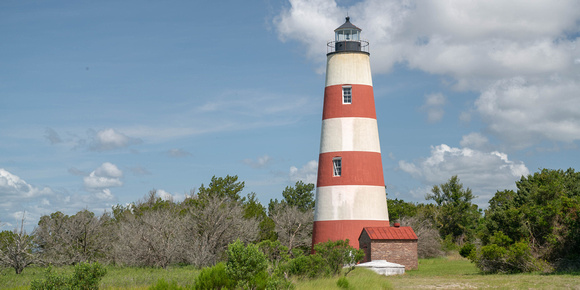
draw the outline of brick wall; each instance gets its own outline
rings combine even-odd
[[[418,269],[417,240],[371,240],[366,231],[363,231],[359,239],[360,250],[361,249],[365,250],[365,257],[364,262],[368,262],[374,260],[386,260],[386,261],[399,264],[404,265],[406,270]]]

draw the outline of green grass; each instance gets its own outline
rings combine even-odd
[[[153,268],[127,267],[106,266],[107,273],[102,279],[100,285],[100,289],[146,289],[150,286],[155,284],[157,280],[162,278],[169,282],[175,281],[179,285],[183,287],[191,285],[200,271],[191,266],[179,267],[168,267],[167,269]],[[29,267],[24,270],[22,274],[16,275],[11,268],[4,268],[0,270],[0,289],[28,289],[31,281],[44,278],[45,268],[33,267]],[[72,274],[74,268],[72,266],[54,268],[52,272],[68,275]]]
[[[458,289],[469,288],[534,289],[580,289],[580,277],[579,273],[565,274],[549,274],[535,273],[507,275],[503,274],[485,275],[480,273],[472,263],[458,256],[432,259],[419,259],[419,270],[407,271],[405,275],[389,276],[382,276],[366,269],[358,268],[346,275],[350,289],[406,289],[429,288],[454,288]],[[171,267],[165,269],[107,266],[107,273],[101,281],[101,289],[146,289],[157,282],[161,278],[170,283],[174,281],[180,286],[185,287],[192,284],[200,271],[191,266],[179,267]],[[25,269],[22,275],[16,275],[11,268],[0,269],[0,289],[28,289],[30,281],[44,278],[44,268],[32,267]],[[336,283],[339,277],[312,279],[293,279],[297,289],[340,289]],[[73,267],[60,267],[53,270],[58,273],[67,274],[72,274]]]

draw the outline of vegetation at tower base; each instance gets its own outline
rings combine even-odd
[[[464,250],[463,252],[484,272],[525,272],[537,269],[548,270],[555,269],[561,271],[580,268],[580,173],[576,172],[571,168],[565,171],[545,169],[523,178],[516,182],[517,191],[507,190],[497,192],[490,202],[481,226],[480,236],[482,245],[479,249]]]
[[[481,216],[481,213],[476,205],[471,202],[475,197],[469,188],[464,189],[457,176],[452,176],[447,183],[436,185],[432,188],[432,193],[426,195],[426,200],[434,200],[436,207],[434,213],[434,220],[441,236],[451,240],[456,244],[462,245],[466,242],[470,241],[474,238],[478,221]]]

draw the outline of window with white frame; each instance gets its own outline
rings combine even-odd
[[[343,100],[343,104],[351,104],[352,102],[352,87],[350,86],[343,86],[342,89]]]
[[[342,161],[341,157],[337,157],[333,158],[333,176],[341,176],[342,166],[341,161]]]

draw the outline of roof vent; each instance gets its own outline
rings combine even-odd
[[[400,223],[396,222],[395,224],[394,222],[394,227],[399,228],[400,227]]]

